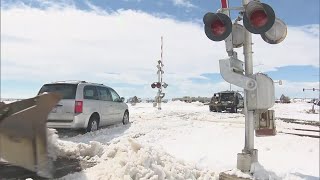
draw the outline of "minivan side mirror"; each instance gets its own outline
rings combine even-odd
[[[125,101],[125,98],[123,97],[121,97],[120,101],[123,102]]]

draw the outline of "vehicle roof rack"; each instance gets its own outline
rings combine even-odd
[[[86,83],[86,81],[80,80],[64,80],[62,81],[56,81],[53,83],[61,83],[68,82],[81,83]]]
[[[56,81],[52,83],[86,83],[100,85],[105,85],[101,83],[95,83],[89,82],[82,80],[65,80],[61,81]]]

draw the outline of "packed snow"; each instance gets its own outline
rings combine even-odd
[[[297,102],[296,103],[292,103],[284,104],[276,103],[272,109],[275,109],[276,111],[276,117],[281,118],[289,118],[293,119],[302,120],[319,121],[319,106],[312,104],[314,103]],[[316,113],[312,113],[311,111],[313,105],[315,112]]]
[[[240,113],[225,113],[209,112],[209,107],[200,103],[169,102],[162,104],[162,111],[152,107],[152,103],[139,103],[134,106],[129,106],[131,124],[125,125],[117,125],[103,128],[98,131],[69,137],[65,136],[58,138],[54,130],[50,129],[50,152],[51,156],[71,157],[96,163],[96,165],[76,173],[68,174],[60,179],[122,179],[126,180],[137,179],[219,179],[219,173],[224,172],[242,177],[250,177],[236,169],[237,153],[240,153],[244,145],[244,115]],[[288,131],[299,128],[306,129],[319,130],[319,127],[307,125],[288,123],[276,120],[278,135],[270,137],[255,137],[255,147],[258,151],[258,158],[259,162],[252,165],[252,174],[255,179],[308,179],[312,180],[319,179],[319,138],[304,137],[282,133]],[[311,109],[312,104],[299,102],[288,104],[276,104],[273,108],[276,114],[276,118],[289,118],[299,120],[319,121],[319,106],[315,107],[318,114],[310,114],[308,110]]]

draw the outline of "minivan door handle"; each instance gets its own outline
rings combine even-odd
[[[60,107],[64,105],[59,104],[55,105],[58,106]]]

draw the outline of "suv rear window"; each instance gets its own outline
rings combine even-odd
[[[222,93],[221,96],[221,101],[229,101],[232,100],[230,101],[234,100],[234,94],[232,93]]]
[[[77,86],[76,84],[45,84],[40,90],[38,94],[41,94],[47,92],[55,92],[59,93],[64,97],[61,99],[75,99],[76,94],[76,90]]]

